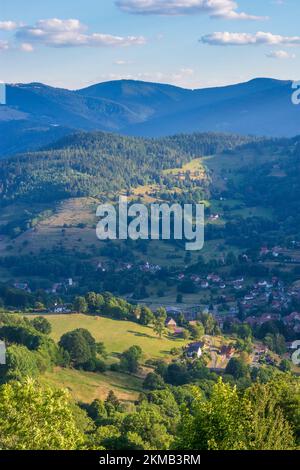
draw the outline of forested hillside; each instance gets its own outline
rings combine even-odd
[[[72,197],[89,196],[95,196],[108,191],[125,190],[138,185],[157,182],[162,178],[161,171],[166,169],[177,168],[190,161],[194,157],[233,149],[237,146],[253,140],[252,138],[232,135],[207,133],[188,136],[183,135],[159,140],[124,137],[100,132],[94,133],[80,133],[66,137],[50,147],[42,151],[20,155],[4,160],[0,164],[0,199],[2,203],[19,200],[25,201],[46,202]]]

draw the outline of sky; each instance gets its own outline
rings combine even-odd
[[[125,78],[166,83],[188,88],[199,88],[217,86],[241,82],[257,77],[269,77],[294,80],[300,80],[300,53],[299,0],[74,0],[0,0],[0,82],[9,83],[41,82],[54,86],[75,89],[84,87],[94,83]]]

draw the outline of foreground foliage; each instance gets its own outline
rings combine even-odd
[[[299,407],[299,389],[293,379],[286,377],[281,383],[255,384],[243,393],[221,380],[213,386],[208,398],[199,387],[173,387],[150,392],[145,396],[141,396],[134,409],[125,409],[112,391],[105,401],[96,400],[91,404],[80,407],[71,401],[68,392],[45,387],[31,379],[20,382],[12,381],[0,387],[0,449],[5,450],[64,449],[151,450],[165,450],[173,448],[181,450],[291,450],[297,448],[296,435],[299,431],[299,416],[291,415],[290,410]]]
[[[3,385],[0,389],[0,449],[5,450],[34,450],[65,449],[69,450],[76,449],[84,442],[84,435],[78,428],[74,411],[74,407],[66,391],[40,387],[37,383],[31,380],[28,380],[23,383],[17,382],[13,382]]]

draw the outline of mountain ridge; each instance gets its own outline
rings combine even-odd
[[[7,105],[0,105],[0,133],[16,143],[15,146],[0,144],[0,156],[21,151],[29,151],[37,148],[37,141],[46,145],[50,142],[53,129],[61,129],[61,136],[78,131],[97,131],[114,132],[125,135],[148,137],[157,137],[194,132],[220,132],[273,137],[292,137],[300,133],[300,107],[292,104],[292,81],[267,78],[256,78],[246,82],[219,87],[192,89],[183,88],[172,85],[134,80],[121,80],[98,83],[78,90],[52,87],[38,82],[13,84],[7,84]],[[40,132],[40,127],[49,129],[44,143],[44,134]],[[37,133],[33,138],[33,145],[30,147],[30,135],[33,136],[33,129]],[[24,146],[24,142],[28,142],[28,147]]]

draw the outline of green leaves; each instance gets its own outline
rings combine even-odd
[[[291,426],[285,418],[283,411],[280,407],[275,395],[271,391],[269,387],[264,385],[255,385],[244,395],[240,395],[236,388],[223,383],[221,379],[214,387],[210,399],[205,401],[201,396],[197,397],[192,407],[191,414],[188,410],[184,411],[176,442],[176,448],[190,450],[279,450],[295,448],[295,441]]]
[[[29,379],[24,383],[12,382],[0,387],[0,450],[47,450],[62,449],[71,450],[76,449],[84,443],[84,435],[78,430],[70,399],[67,392],[59,390],[56,391],[49,388],[43,388],[34,381]]]

